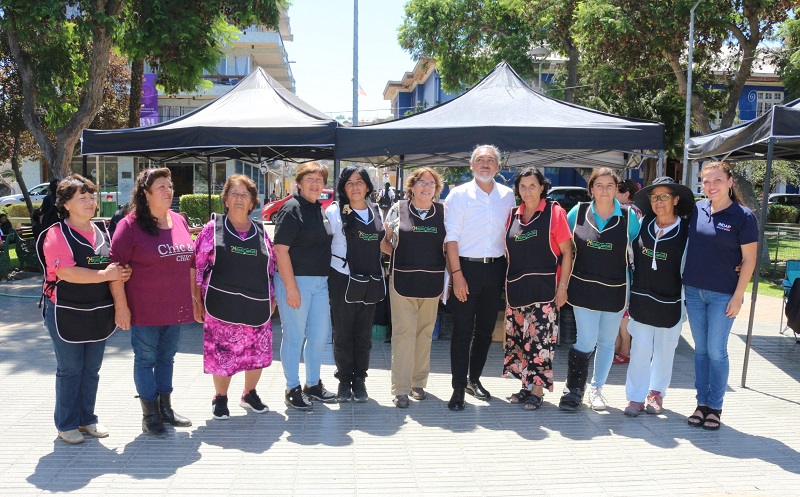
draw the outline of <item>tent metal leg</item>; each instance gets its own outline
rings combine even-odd
[[[752,344],[752,331],[756,306],[758,287],[760,275],[761,257],[763,245],[765,242],[764,237],[767,214],[767,208],[768,196],[765,192],[763,196],[760,216],[756,263],[753,278],[750,313],[748,325],[741,383],[741,388],[746,388],[747,371],[749,362],[749,355]],[[764,185],[770,184],[775,142],[775,138],[768,139],[768,147]]]

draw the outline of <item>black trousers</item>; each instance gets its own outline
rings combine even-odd
[[[357,377],[366,377],[369,366],[370,351],[372,346],[372,328],[376,304],[353,304],[345,302],[345,297],[349,276],[341,273],[331,268],[328,282],[331,312],[333,327],[333,345],[334,357],[337,369],[335,377],[343,381],[351,381]]]
[[[469,293],[467,300],[463,303],[452,294],[448,299],[448,305],[453,315],[453,334],[451,342],[451,358],[452,388],[457,389],[466,388],[467,380],[474,381],[479,380],[484,368],[498,314],[500,298],[504,286],[506,263],[504,258],[489,263],[473,262],[460,258],[461,268],[468,285]]]

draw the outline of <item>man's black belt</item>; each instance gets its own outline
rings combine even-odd
[[[472,262],[485,263],[490,263],[505,258],[505,256],[501,256],[499,257],[484,257],[480,258],[466,257],[460,257],[460,259]]]

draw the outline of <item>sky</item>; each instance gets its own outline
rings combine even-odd
[[[352,114],[353,40],[353,0],[293,0],[288,12],[290,28],[295,41],[285,44],[295,82],[297,95],[312,106],[334,118],[341,114],[350,119]],[[368,96],[359,95],[359,120],[371,120],[377,117],[391,117],[391,102],[383,99],[383,91],[388,80],[400,80],[405,72],[413,70],[415,63],[409,54],[401,49],[397,41],[397,29],[403,18],[405,0],[359,0],[359,83]]]

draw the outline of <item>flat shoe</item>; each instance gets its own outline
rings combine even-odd
[[[413,387],[411,390],[410,396],[415,400],[419,401],[424,400],[427,396],[427,394],[423,388],[419,387]]]
[[[95,423],[88,425],[79,427],[79,431],[90,435],[96,438],[104,438],[109,436],[109,432],[107,428],[103,425],[99,423]]]
[[[690,426],[699,428],[703,426],[708,409],[708,407],[699,405],[695,408],[695,412],[701,412],[699,416],[695,414],[687,418],[687,422]]]
[[[408,408],[409,406],[409,399],[408,395],[397,395],[393,400],[394,405],[398,408]]]
[[[537,410],[542,404],[543,400],[543,396],[538,396],[532,393],[529,398],[523,403],[523,409],[528,410]]]
[[[614,354],[613,364],[625,364],[630,362],[630,357],[626,355],[622,354]]]
[[[517,393],[511,394],[509,398],[510,403],[514,404],[519,403],[523,403],[527,401],[531,397],[532,393],[528,389],[523,388]]]
[[[69,444],[79,444],[84,442],[85,438],[77,428],[72,430],[62,431],[58,431],[59,437],[65,442]]]

